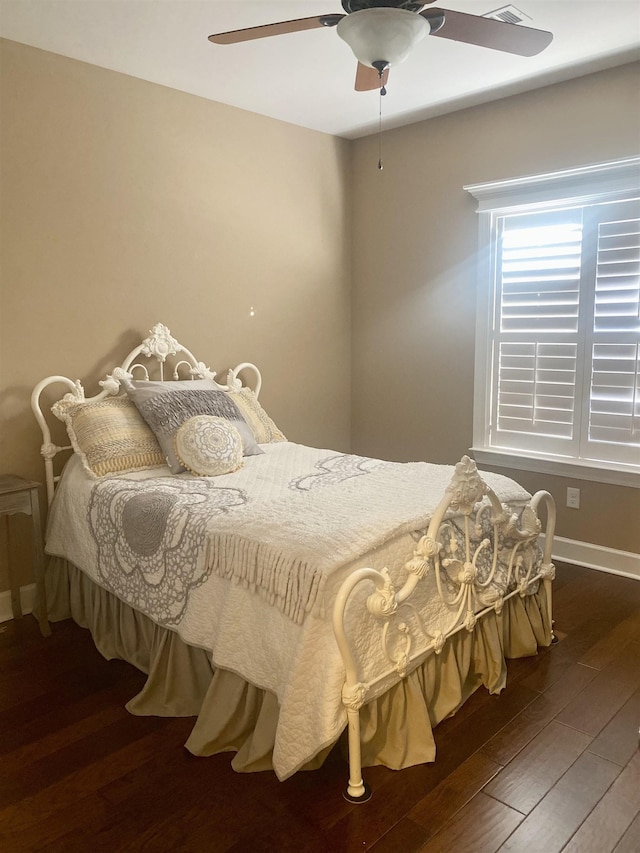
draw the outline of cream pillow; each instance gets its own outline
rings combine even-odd
[[[192,473],[201,476],[216,476],[234,471],[243,465],[243,442],[240,432],[234,424],[222,417],[207,415],[198,415],[185,420],[174,435],[174,445],[175,455],[182,466]]]
[[[103,400],[75,403],[62,400],[52,406],[52,413],[65,423],[72,446],[80,458],[85,469],[91,476],[100,477],[114,473],[123,473],[165,465],[164,455],[153,433],[132,402],[126,397],[107,397]]]
[[[249,426],[255,438],[258,443],[268,443],[286,441],[286,438],[260,404],[254,392],[248,388],[243,388],[239,391],[229,391],[230,395],[242,415]]]

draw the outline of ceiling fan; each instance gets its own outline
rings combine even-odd
[[[285,21],[214,34],[208,37],[211,42],[224,45],[318,28],[336,28],[337,33],[351,48],[358,62],[355,87],[358,92],[380,88],[385,84],[389,68],[403,61],[415,45],[427,35],[458,41],[524,56],[535,56],[549,45],[553,37],[549,32],[485,17],[433,7],[427,9],[435,0],[416,2],[412,0],[341,0],[346,14],[329,14]]]

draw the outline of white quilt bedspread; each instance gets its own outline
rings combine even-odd
[[[343,671],[331,625],[331,608],[341,581],[356,566],[387,567],[397,580],[415,544],[410,531],[425,529],[451,478],[454,467],[415,463],[388,463],[285,442],[263,446],[264,455],[247,457],[241,470],[212,479],[172,474],[165,468],[93,481],[72,458],[60,483],[49,519],[46,552],[70,560],[96,582],[159,623],[176,631],[185,642],[209,650],[214,664],[238,673],[253,684],[277,694],[281,714],[272,763],[279,778],[287,778],[337,737],[347,721],[340,699]],[[375,672],[387,673],[369,699],[381,694],[397,679],[375,638],[373,617],[355,612],[366,590],[357,592],[348,616],[363,660],[363,677]],[[431,633],[444,627],[451,615],[432,594],[428,579],[418,588],[416,602]],[[482,475],[501,500],[520,507],[530,496],[518,484],[500,475]]]

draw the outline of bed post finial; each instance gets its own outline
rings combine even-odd
[[[450,498],[451,507],[459,510],[466,515],[470,515],[476,503],[480,501],[487,492],[488,488],[480,476],[475,461],[465,455],[455,466],[454,474],[446,491]]]

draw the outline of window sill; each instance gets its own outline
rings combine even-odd
[[[565,460],[531,455],[519,455],[513,452],[474,447],[470,449],[477,462],[520,470],[537,472],[570,478],[637,488],[640,488],[640,468],[634,470],[632,467],[616,467],[602,463],[591,463],[584,461]]]

